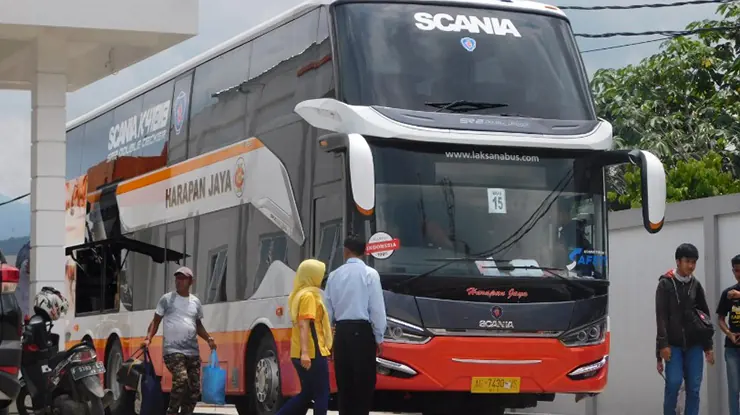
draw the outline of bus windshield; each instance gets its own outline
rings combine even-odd
[[[372,144],[376,176],[376,201],[375,234],[385,233],[398,242],[398,248],[390,255],[371,255],[369,259],[380,273],[418,274],[430,271],[448,259],[481,256],[482,261],[460,261],[435,271],[433,275],[522,276],[546,276],[542,270],[527,270],[526,266],[558,268],[557,275],[584,278],[606,278],[605,205],[603,201],[603,174],[600,168],[590,170],[584,157],[550,150],[537,152],[509,149],[486,149],[444,145],[423,148]],[[501,266],[500,260],[506,260],[510,269]]]
[[[486,103],[467,110],[472,115],[509,115],[552,120],[595,120],[587,79],[568,21],[555,16],[490,9],[414,4],[367,2],[342,4],[336,7],[338,65],[340,73],[339,98],[351,105],[375,105],[423,111],[437,111],[442,103],[464,101]]]

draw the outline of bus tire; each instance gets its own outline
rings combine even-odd
[[[255,358],[251,360],[248,371],[252,376],[251,380],[248,386],[249,394],[249,404],[252,414],[259,415],[273,415],[277,413],[283,402],[282,393],[280,383],[280,370],[278,358],[277,348],[271,335],[266,334],[261,337],[256,351]]]
[[[117,380],[117,373],[123,363],[123,354],[120,342],[116,337],[112,342],[106,356],[105,366],[106,370],[105,377],[105,387],[110,389],[113,393],[113,400],[108,408],[109,415],[124,415],[131,414],[133,410],[133,402],[127,399],[130,395]]]

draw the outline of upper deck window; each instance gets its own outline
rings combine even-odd
[[[497,104],[469,110],[471,115],[509,115],[558,120],[596,120],[585,72],[568,22],[557,16],[492,9],[375,2],[341,4],[335,8],[340,84],[340,99],[352,105],[376,105],[424,111],[437,111],[438,107],[428,103],[446,103],[462,100]]]

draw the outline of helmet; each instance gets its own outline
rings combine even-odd
[[[57,320],[67,312],[69,307],[69,303],[60,292],[52,287],[43,287],[39,293],[35,296],[34,305],[34,310],[38,313],[42,311],[53,321]]]

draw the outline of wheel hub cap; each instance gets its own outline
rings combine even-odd
[[[255,391],[257,400],[265,409],[270,410],[274,407],[277,402],[279,391],[279,369],[277,361],[274,355],[262,357],[257,363],[255,374]]]

